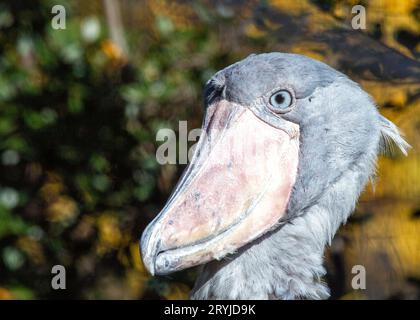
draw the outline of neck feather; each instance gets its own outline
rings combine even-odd
[[[293,224],[288,224],[255,242],[250,246],[243,249],[239,252],[221,261],[214,261],[204,266],[193,291],[192,298],[197,299],[297,299],[301,298],[320,299],[329,297],[329,292],[322,280],[325,270],[322,265],[325,240],[318,237],[315,232],[311,232],[313,219],[307,219],[311,216],[307,215],[294,219]]]

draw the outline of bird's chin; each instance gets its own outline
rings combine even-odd
[[[151,222],[142,235],[141,244],[142,257],[146,267],[152,274],[165,274],[208,262],[214,259],[219,259],[235,251],[276,227],[285,213],[297,171],[299,147],[299,126],[283,119],[280,127],[275,127],[263,121],[248,108],[223,100],[210,106],[203,127],[203,132],[192,160],[167,203],[157,217]]]
[[[218,260],[229,254],[233,253],[238,249],[252,240],[245,237],[242,235],[251,233],[252,226],[258,224],[251,215],[254,207],[258,204],[263,194],[261,194],[253,199],[249,208],[241,214],[238,217],[231,225],[215,234],[198,240],[194,243],[188,245],[159,252],[158,253],[155,260],[154,271],[156,275],[162,275],[181,270],[190,267],[202,264],[214,259]],[[271,226],[261,226],[262,233],[269,230]],[[257,238],[254,232],[253,238]]]
[[[231,233],[235,232],[235,226],[233,226],[212,237],[196,243],[182,247],[160,252],[156,255],[154,270],[156,275],[163,275],[184,269],[193,266],[202,264],[214,259],[220,259],[228,253],[232,253],[236,248],[232,248],[224,253],[220,251],[220,247],[230,247],[223,244],[228,242],[228,239]]]

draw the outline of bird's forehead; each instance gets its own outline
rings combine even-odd
[[[223,80],[226,86],[226,97],[230,100],[242,103],[249,103],[269,92],[276,89],[287,88],[292,88],[295,92],[297,98],[302,98],[311,94],[317,87],[326,86],[339,77],[345,76],[327,65],[315,60],[300,55],[281,53],[269,53],[264,54],[252,55],[224,69],[215,76],[220,80]]]

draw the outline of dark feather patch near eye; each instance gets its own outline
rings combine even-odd
[[[205,107],[206,107],[223,97],[225,88],[224,83],[215,78],[214,78],[207,82],[205,86],[204,91],[204,103]]]

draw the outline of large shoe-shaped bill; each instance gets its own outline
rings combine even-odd
[[[141,239],[141,254],[146,267],[153,274],[165,274],[224,257],[276,227],[284,215],[297,174],[299,147],[299,128],[296,124],[280,119],[280,126],[275,127],[265,122],[253,112],[251,108],[223,100],[219,100],[208,107],[201,136],[190,164],[187,168],[164,208],[145,230]]]

